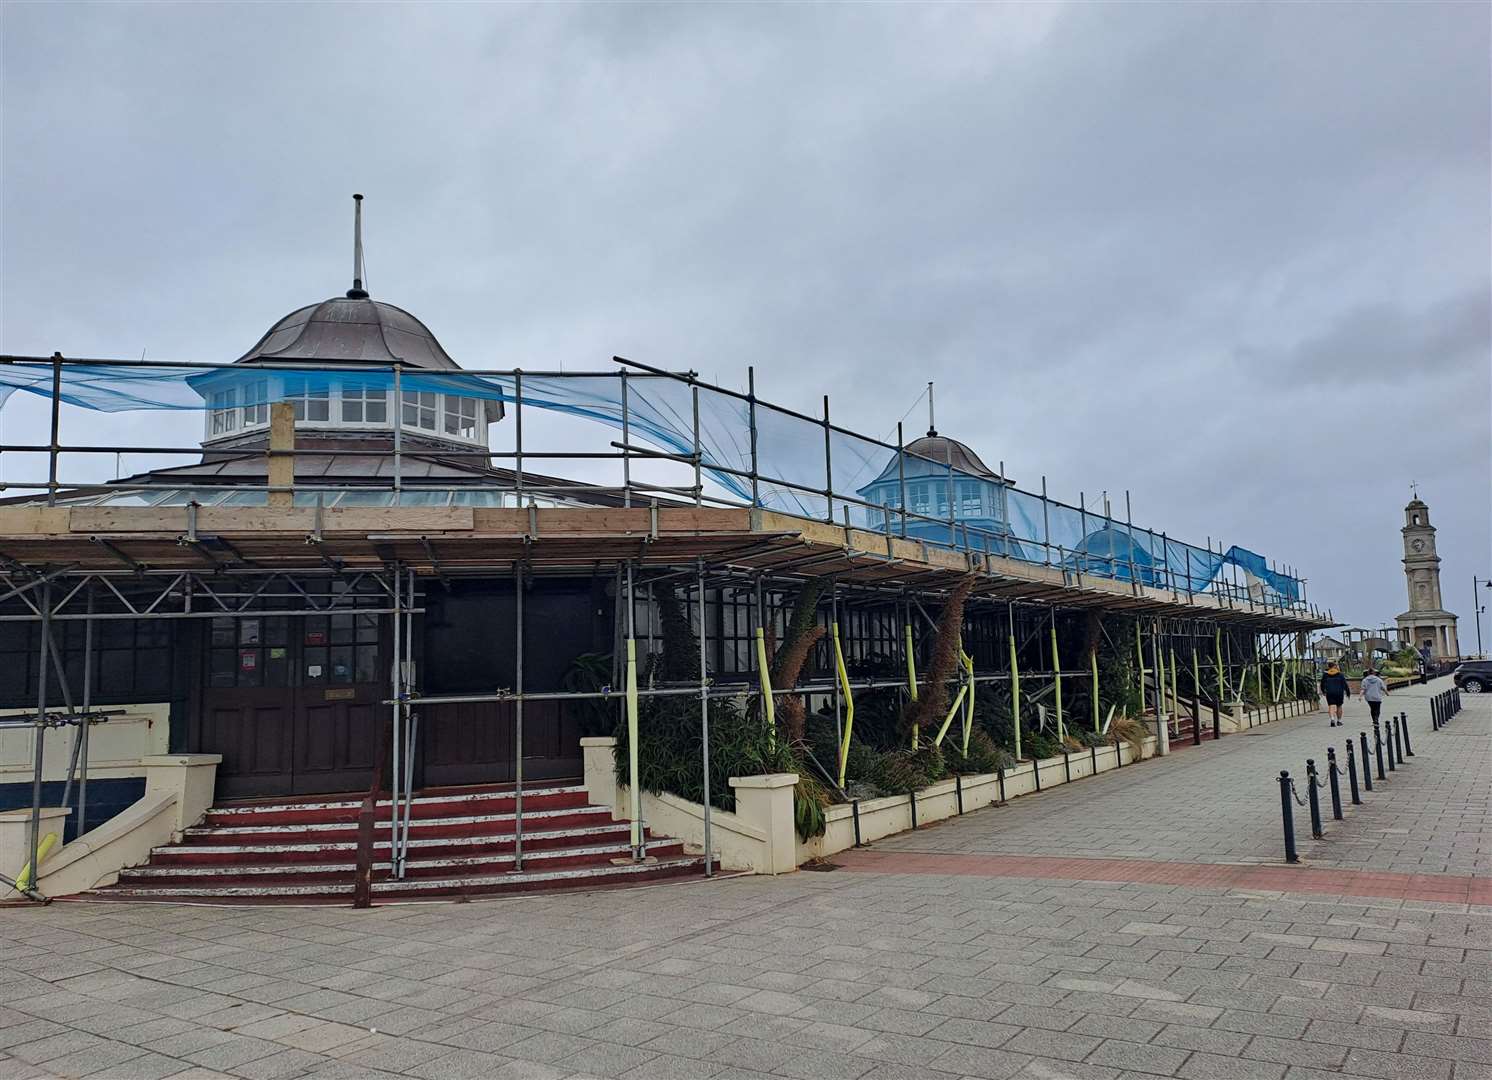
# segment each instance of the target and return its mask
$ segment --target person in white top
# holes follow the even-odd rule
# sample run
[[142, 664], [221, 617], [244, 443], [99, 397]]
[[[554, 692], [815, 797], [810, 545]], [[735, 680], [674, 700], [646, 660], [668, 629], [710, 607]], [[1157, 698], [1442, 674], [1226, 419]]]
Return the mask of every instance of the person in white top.
[[1375, 670], [1370, 668], [1363, 677], [1360, 688], [1363, 699], [1367, 702], [1370, 708], [1371, 718], [1376, 722], [1379, 718], [1382, 702], [1389, 692], [1386, 682]]

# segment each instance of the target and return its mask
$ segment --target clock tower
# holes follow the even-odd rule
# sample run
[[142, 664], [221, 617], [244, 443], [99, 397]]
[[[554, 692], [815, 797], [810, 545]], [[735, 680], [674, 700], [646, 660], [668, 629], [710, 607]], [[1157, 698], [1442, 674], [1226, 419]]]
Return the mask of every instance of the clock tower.
[[1427, 647], [1431, 656], [1437, 660], [1460, 656], [1456, 628], [1457, 617], [1442, 608], [1440, 577], [1440, 559], [1436, 552], [1435, 529], [1431, 523], [1428, 506], [1416, 496], [1405, 507], [1405, 524], [1401, 530], [1404, 547], [1403, 565], [1405, 569], [1409, 608], [1396, 619], [1400, 640], [1422, 652]]

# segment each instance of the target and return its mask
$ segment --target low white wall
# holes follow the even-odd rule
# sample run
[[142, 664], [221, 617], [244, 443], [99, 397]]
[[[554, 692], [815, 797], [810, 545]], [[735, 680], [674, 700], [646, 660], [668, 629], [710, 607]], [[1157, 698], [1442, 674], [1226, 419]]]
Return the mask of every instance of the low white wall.
[[1320, 710], [1321, 706], [1315, 701], [1287, 701], [1274, 705], [1246, 705], [1240, 702], [1234, 702], [1229, 710], [1222, 713], [1219, 719], [1219, 731], [1225, 734], [1243, 731], [1284, 718], [1309, 714]]
[[[995, 804], [1004, 801], [1037, 792], [1036, 768], [1040, 769], [1040, 791], [1100, 773], [1157, 755], [1155, 736], [1147, 736], [1141, 756], [1137, 757], [1130, 743], [1121, 742], [1118, 759], [1112, 746], [1069, 753], [1065, 764], [1061, 755], [1035, 762], [1025, 761], [1001, 774], [991, 773], [964, 776], [961, 782], [949, 779], [920, 790], [915, 796], [899, 795], [858, 801], [860, 842], [866, 843], [911, 829], [914, 800], [917, 826], [955, 816], [959, 813], [959, 789], [961, 785], [963, 811], [967, 812]], [[826, 811], [827, 826], [823, 835], [798, 841], [798, 863], [825, 857], [855, 846], [856, 803], [831, 805]]]
[[[826, 832], [803, 842], [794, 829], [793, 790], [797, 777], [791, 773], [765, 776], [730, 779], [737, 799], [737, 812], [711, 811], [711, 846], [724, 869], [769, 874], [786, 872], [810, 860], [825, 857], [855, 846], [857, 810], [861, 843], [869, 842], [913, 828], [913, 796], [897, 795], [826, 807]], [[1138, 756], [1131, 744], [1121, 741], [1117, 755], [1113, 746], [1081, 751], [1018, 765], [1003, 773], [976, 774], [933, 784], [915, 794], [916, 826], [958, 815], [961, 787], [964, 813], [1038, 791], [1045, 790], [1157, 755], [1156, 737], [1148, 735]], [[701, 853], [704, 845], [702, 806], [673, 795], [644, 794], [641, 801], [642, 819], [655, 834], [681, 840], [689, 852]], [[584, 740], [585, 784], [592, 803], [611, 807], [613, 820], [628, 820], [630, 791], [617, 780], [613, 756], [614, 739], [602, 737]]]
[[[146, 790], [143, 797], [101, 826], [58, 849], [42, 862], [36, 888], [45, 896], [66, 896], [113, 883], [122, 868], [146, 863], [152, 849], [179, 838], [183, 830], [201, 821], [212, 802], [216, 767], [221, 761], [221, 755], [153, 755], [137, 759], [132, 775], [145, 774]], [[0, 833], [18, 833], [19, 843], [11, 836], [0, 836], [0, 852], [9, 852], [10, 865], [0, 866], [5, 875], [14, 877], [29, 858], [29, 809], [0, 816]], [[54, 810], [58, 832], [67, 810]], [[5, 886], [0, 899], [18, 895]]]
[[[99, 709], [121, 708], [126, 712], [92, 725], [89, 737], [89, 779], [136, 777], [143, 775], [140, 764], [142, 758], [166, 753], [169, 745], [169, 703], [149, 703], [103, 707]], [[33, 778], [36, 729], [0, 729], [0, 783], [12, 783]], [[74, 740], [80, 730], [77, 726], [44, 729], [44, 780], [65, 780]], [[0, 709], [0, 717], [34, 717], [35, 709]], [[55, 703], [53, 708], [62, 709], [61, 703]]]

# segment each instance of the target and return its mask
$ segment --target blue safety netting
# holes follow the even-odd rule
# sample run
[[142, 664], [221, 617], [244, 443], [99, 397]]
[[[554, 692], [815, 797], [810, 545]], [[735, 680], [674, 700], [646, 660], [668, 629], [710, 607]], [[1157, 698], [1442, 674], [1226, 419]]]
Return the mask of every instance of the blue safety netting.
[[[1196, 593], [1208, 592], [1225, 579], [1272, 603], [1300, 602], [1300, 580], [1271, 567], [1265, 557], [1241, 547], [1200, 548], [1138, 526], [1022, 490], [993, 474], [966, 470], [795, 412], [682, 377], [650, 373], [550, 374], [440, 372], [372, 367], [326, 368], [223, 366], [174, 367], [66, 362], [60, 365], [59, 396], [66, 403], [98, 411], [250, 409], [289, 398], [357, 396], [372, 391], [437, 394], [546, 409], [595, 421], [625, 433], [628, 445], [644, 445], [693, 464], [697, 450], [699, 466], [722, 498], [985, 554], [1062, 567], [1075, 573]], [[47, 362], [0, 363], [0, 407], [17, 391], [50, 398], [59, 370]]]

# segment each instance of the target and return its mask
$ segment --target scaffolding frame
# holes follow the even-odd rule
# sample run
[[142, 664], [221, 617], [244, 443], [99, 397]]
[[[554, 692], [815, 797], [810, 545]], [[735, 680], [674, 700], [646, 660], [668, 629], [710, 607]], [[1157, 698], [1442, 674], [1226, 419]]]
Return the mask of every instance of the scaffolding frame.
[[[838, 628], [841, 605], [884, 605], [929, 619], [919, 600], [940, 597], [947, 574], [926, 564], [930, 549], [959, 553], [968, 574], [1022, 584], [994, 568], [1014, 541], [1044, 552], [1041, 566], [1061, 573], [1060, 588], [1026, 582], [1033, 596], [974, 595], [972, 610], [1004, 610], [1009, 626], [1010, 662], [1006, 669], [960, 672], [968, 687], [1008, 681], [1019, 716], [1022, 679], [1034, 706], [1049, 689], [1060, 703], [1062, 679], [1092, 679], [1094, 727], [1099, 724], [1096, 649], [1089, 670], [1064, 668], [1057, 654], [1058, 613], [1120, 613], [1151, 624], [1152, 673], [1164, 671], [1163, 640], [1202, 637], [1197, 627], [1213, 627], [1218, 694], [1245, 683], [1250, 660], [1221, 652], [1224, 627], [1330, 626], [1330, 614], [1303, 600], [1289, 604], [1219, 577], [1202, 593], [1165, 563], [1158, 580], [1143, 584], [1131, 551], [1123, 567], [1108, 557], [1108, 579], [1128, 583], [1132, 607], [1110, 594], [1085, 596], [1085, 578], [1104, 557], [1066, 550], [1050, 538], [988, 532], [958, 521], [951, 497], [947, 520], [909, 510], [904, 444], [899, 424], [896, 445], [872, 440], [896, 456], [901, 497], [895, 508], [835, 490], [831, 447], [836, 433], [866, 438], [832, 423], [827, 396], [820, 417], [771, 408], [823, 429], [825, 486], [800, 485], [759, 471], [756, 378], [749, 368], [746, 394], [617, 357], [621, 369], [604, 372], [441, 372], [443, 379], [501, 374], [513, 378], [514, 450], [425, 450], [404, 446], [396, 365], [390, 478], [320, 483], [211, 484], [169, 478], [149, 483], [70, 484], [59, 474], [66, 455], [208, 453], [225, 460], [260, 459], [266, 450], [64, 444], [61, 440], [62, 371], [69, 364], [164, 368], [201, 366], [73, 359], [3, 356], [0, 364], [49, 363], [53, 371], [48, 444], [0, 444], [0, 453], [47, 454], [46, 482], [0, 482], [0, 490], [44, 492], [46, 507], [56, 507], [70, 489], [90, 494], [188, 489], [194, 497], [182, 507], [185, 529], [176, 542], [189, 566], [166, 568], [143, 561], [104, 535], [91, 537], [105, 566], [24, 562], [0, 551], [0, 622], [39, 622], [37, 702], [29, 726], [35, 730], [28, 897], [40, 900], [40, 822], [46, 729], [61, 724], [77, 727], [64, 794], [78, 775], [80, 829], [85, 824], [89, 729], [111, 713], [92, 708], [93, 628], [100, 621], [302, 617], [348, 612], [389, 617], [392, 644], [388, 699], [392, 731], [390, 786], [390, 868], [396, 879], [406, 872], [421, 705], [506, 700], [514, 704], [515, 873], [523, 873], [524, 702], [620, 699], [624, 715], [634, 725], [641, 700], [667, 696], [698, 697], [703, 751], [705, 873], [712, 873], [708, 706], [712, 699], [794, 695], [831, 701], [839, 729], [843, 695], [866, 689], [908, 688], [905, 679], [809, 679], [792, 688], [766, 689], [710, 677], [708, 589], [726, 587], [754, 594], [754, 630], [774, 616], [762, 590], [798, 587], [844, 553], [833, 551], [751, 568], [737, 561], [763, 540], [730, 550], [644, 565], [631, 546], [645, 550], [650, 537], [617, 539], [610, 554], [592, 561], [588, 571], [625, 581], [626, 689], [596, 692], [528, 691], [524, 681], [525, 587], [545, 569], [528, 554], [543, 545], [536, 524], [537, 498], [608, 500], [625, 507], [649, 506], [656, 538], [659, 503], [742, 507], [705, 489], [705, 468], [749, 483], [751, 511], [763, 510], [762, 487], [784, 487], [824, 499], [830, 525], [838, 504], [847, 539], [866, 527], [850, 523], [852, 510], [881, 523], [888, 573], [873, 583], [834, 580], [829, 596], [830, 620]], [[530, 514], [524, 556], [500, 566], [442, 562], [426, 538], [427, 571], [391, 558], [378, 567], [346, 567], [320, 548], [327, 496], [350, 491], [393, 491], [396, 504], [408, 493], [472, 491], [493, 494]], [[492, 578], [505, 573], [515, 582], [515, 686], [478, 694], [421, 696], [411, 661], [416, 617], [423, 614], [418, 578]], [[524, 377], [593, 378], [600, 374], [620, 381], [622, 432], [605, 450], [537, 451], [524, 445]], [[227, 538], [198, 531], [196, 492], [263, 492], [271, 506], [298, 493], [314, 496], [314, 525], [290, 565], [265, 567], [243, 556]], [[695, 594], [699, 639], [698, 684], [687, 687], [636, 687], [636, 616], [639, 587], [652, 605], [654, 586], [681, 582]], [[691, 389], [692, 452], [676, 453], [634, 444], [629, 413], [630, 386], [637, 380], [681, 381]], [[701, 389], [739, 398], [749, 415], [749, 470], [704, 463], [699, 403]], [[621, 485], [551, 483], [526, 471], [534, 460], [617, 461]], [[53, 636], [53, 623], [85, 622], [84, 686], [76, 708]], [[475, 458], [490, 470], [469, 480], [410, 481], [407, 463], [436, 458]], [[1185, 635], [1177, 618], [1147, 615], [1146, 589], [1170, 592], [1173, 604], [1196, 609]], [[690, 484], [662, 484], [637, 477], [636, 466], [659, 461], [688, 471]], [[633, 859], [647, 859], [634, 760], [630, 779]], [[271, 446], [277, 457], [375, 456], [384, 451], [293, 447]], [[1021, 667], [1018, 656], [1041, 642], [1050, 622], [1052, 663]], [[904, 564], [893, 554], [892, 539], [914, 539], [923, 553], [922, 565]], [[1164, 749], [1165, 678], [1152, 684], [1157, 733]], [[60, 712], [48, 701], [49, 667], [54, 668], [66, 708]], [[948, 542], [909, 535], [922, 523], [946, 528]], [[1036, 628], [1017, 641], [1016, 611], [1034, 612]], [[1086, 495], [1075, 508], [1048, 498], [1042, 478], [1043, 519], [1048, 505], [1078, 511], [1087, 527]], [[342, 587], [324, 594], [307, 591], [299, 581], [322, 577]], [[296, 365], [294, 370], [357, 371], [358, 365]], [[492, 467], [495, 461], [513, 462], [507, 476]], [[284, 371], [284, 364], [234, 366]], [[1254, 670], [1262, 672], [1256, 639]], [[1141, 647], [1141, 693], [1146, 691]], [[1207, 594], [1216, 606], [1197, 606]]]
[[[599, 371], [530, 371], [510, 369], [440, 371], [441, 381], [455, 384], [495, 377], [512, 380], [513, 450], [405, 448], [400, 377], [405, 372], [430, 374], [418, 368], [350, 363], [287, 364], [259, 361], [228, 365], [108, 359], [72, 359], [55, 352], [51, 357], [0, 355], [0, 368], [47, 365], [51, 372], [49, 441], [45, 444], [0, 443], [0, 453], [46, 454], [48, 478], [44, 481], [0, 481], [0, 490], [43, 492], [49, 507], [68, 486], [117, 493], [162, 490], [162, 482], [73, 485], [59, 476], [65, 455], [123, 454], [166, 455], [209, 453], [226, 461], [261, 457], [256, 448], [160, 447], [61, 443], [62, 372], [71, 367], [151, 371], [318, 372], [349, 376], [393, 373], [391, 476], [386, 483], [180, 484], [194, 492], [265, 492], [267, 500], [300, 492], [322, 499], [351, 489], [389, 491], [394, 495], [469, 490], [513, 495], [517, 506], [536, 497], [608, 497], [630, 507], [636, 498], [686, 499], [696, 505], [763, 507], [762, 486], [825, 500], [825, 522], [836, 524], [836, 502], [849, 529], [852, 508], [864, 519], [853, 528], [879, 530], [887, 537], [907, 537], [915, 525], [946, 530], [946, 539], [917, 537], [923, 545], [961, 552], [973, 562], [1028, 547], [1041, 553], [1040, 565], [1059, 568], [1080, 585], [1085, 573], [1129, 583], [1138, 593], [1147, 574], [1151, 585], [1191, 602], [1199, 593], [1213, 595], [1229, 608], [1332, 619], [1305, 598], [1306, 580], [1291, 568], [1269, 562], [1271, 570], [1295, 580], [1300, 588], [1299, 600], [1288, 601], [1217, 570], [1201, 591], [1193, 587], [1193, 576], [1171, 565], [1168, 534], [1142, 529], [1153, 564], [1137, 566], [1132, 548], [1124, 558], [1065, 548], [1052, 539], [1048, 510], [1077, 511], [1086, 538], [1089, 510], [1082, 492], [1076, 506], [1050, 498], [1043, 475], [1040, 494], [1025, 493], [1041, 501], [1043, 536], [1020, 536], [1005, 508], [1011, 488], [1002, 461], [996, 478], [1004, 530], [993, 532], [960, 521], [952, 498], [955, 478], [963, 475], [950, 460], [938, 462], [907, 450], [899, 425], [895, 445], [832, 423], [827, 394], [819, 417], [766, 402], [757, 396], [754, 368], [749, 368], [746, 393], [705, 382], [694, 371], [674, 372], [622, 357], [612, 357], [618, 368]], [[524, 377], [559, 381], [617, 380], [622, 438], [603, 449], [534, 450], [524, 446]], [[688, 453], [666, 451], [632, 442], [629, 385], [650, 380], [680, 384], [690, 389], [692, 445]], [[760, 471], [758, 412], [764, 409], [823, 430], [823, 488]], [[831, 443], [837, 434], [880, 449], [897, 462], [899, 494], [894, 507], [835, 489]], [[706, 465], [699, 402], [700, 390], [741, 402], [746, 408], [749, 467], [741, 469], [713, 460]], [[621, 484], [549, 484], [525, 479], [525, 463], [537, 460], [620, 461]], [[404, 474], [405, 462], [442, 458], [475, 460], [490, 469], [497, 460], [513, 462], [511, 479], [412, 483]], [[946, 518], [911, 510], [905, 465], [907, 457], [945, 468], [949, 494]], [[651, 484], [634, 477], [635, 461], [669, 462], [686, 468], [691, 484]], [[704, 471], [749, 485], [750, 500], [725, 498], [705, 490]], [[378, 451], [279, 447], [276, 458], [367, 456]], [[1125, 525], [1135, 538], [1130, 493], [1125, 491]], [[1105, 501], [1102, 513], [1091, 514], [1097, 521], [1118, 524]], [[1154, 563], [1154, 540], [1161, 540], [1161, 560]], [[1214, 554], [1210, 536], [1205, 551]]]

